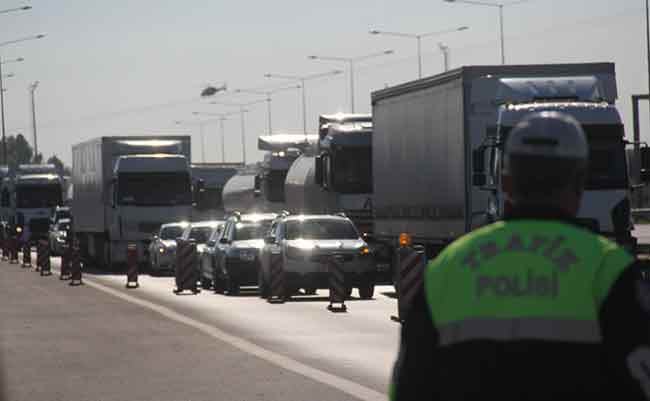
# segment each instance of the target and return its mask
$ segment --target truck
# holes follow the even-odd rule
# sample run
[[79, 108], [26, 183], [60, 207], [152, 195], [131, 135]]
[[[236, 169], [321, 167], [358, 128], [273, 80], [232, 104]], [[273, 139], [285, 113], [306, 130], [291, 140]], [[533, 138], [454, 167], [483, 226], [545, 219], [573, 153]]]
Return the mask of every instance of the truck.
[[2, 188], [2, 200], [7, 212], [7, 220], [10, 226], [15, 229], [17, 239], [24, 243], [31, 243], [38, 240], [48, 238], [51, 214], [56, 207], [63, 204], [64, 190], [64, 179], [59, 175], [55, 166], [51, 164], [34, 165], [30, 164], [21, 164], [11, 173], [4, 178]]
[[258, 149], [265, 152], [263, 161], [257, 167], [254, 172], [244, 171], [231, 179], [224, 189], [224, 204], [227, 211], [254, 212], [279, 212], [286, 209], [285, 194], [285, 183], [288, 171], [294, 162], [305, 152], [310, 152], [315, 145], [316, 135], [276, 134], [274, 135], [263, 135], [258, 138]]
[[394, 249], [401, 233], [409, 235], [414, 243], [425, 248], [427, 257], [433, 257], [450, 242], [474, 229], [503, 218], [504, 198], [500, 185], [503, 147], [508, 134], [515, 124], [530, 112], [555, 110], [572, 115], [579, 121], [587, 134], [590, 151], [588, 178], [578, 217], [586, 227], [611, 238], [631, 249], [635, 247], [630, 214], [630, 186], [625, 150], [628, 143], [625, 139], [623, 123], [615, 105], [617, 94], [615, 67], [612, 63], [489, 66], [470, 66], [373, 92], [372, 107], [374, 128], [373, 161], [374, 183], [374, 236]]
[[285, 191], [287, 208], [292, 213], [324, 214], [343, 213], [352, 220], [362, 233], [369, 233], [372, 228], [372, 166], [371, 155], [373, 128], [371, 114], [347, 114], [319, 115], [319, 131], [317, 147], [314, 151], [304, 153], [293, 163], [286, 177]]
[[192, 198], [190, 136], [120, 136], [100, 137], [72, 146], [72, 181], [75, 189], [72, 203], [74, 232], [80, 244], [82, 258], [88, 263], [92, 263], [101, 268], [114, 268], [126, 262], [127, 245], [135, 244], [137, 248], [137, 263], [146, 263], [148, 244], [152, 236], [162, 224], [177, 221], [189, 221], [192, 211]]
[[223, 193], [224, 187], [227, 181], [236, 174], [240, 169], [244, 167], [242, 163], [192, 163], [191, 168], [192, 179], [194, 191], [200, 190], [195, 193], [196, 206], [192, 216], [192, 221], [202, 221], [220, 219], [224, 218]]

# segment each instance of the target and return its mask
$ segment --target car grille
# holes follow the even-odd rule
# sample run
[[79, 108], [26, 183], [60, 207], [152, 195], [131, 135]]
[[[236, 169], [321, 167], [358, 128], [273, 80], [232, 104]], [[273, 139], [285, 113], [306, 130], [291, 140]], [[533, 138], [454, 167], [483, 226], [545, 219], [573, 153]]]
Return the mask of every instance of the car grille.
[[[318, 255], [313, 255], [309, 257], [309, 261], [319, 263], [326, 263], [330, 257], [334, 256], [335, 254], [320, 254]], [[338, 256], [342, 258], [344, 262], [349, 262], [354, 260], [354, 255], [352, 254], [336, 254]]]
[[46, 233], [49, 231], [49, 227], [50, 223], [49, 219], [32, 219], [29, 223], [29, 229], [31, 233]]

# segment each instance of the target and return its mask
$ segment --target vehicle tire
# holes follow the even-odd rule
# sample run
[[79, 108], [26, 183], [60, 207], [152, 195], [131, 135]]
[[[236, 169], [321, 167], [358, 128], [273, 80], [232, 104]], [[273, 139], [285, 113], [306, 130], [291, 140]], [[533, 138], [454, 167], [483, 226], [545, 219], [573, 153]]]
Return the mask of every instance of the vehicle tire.
[[260, 298], [264, 299], [268, 299], [270, 296], [270, 291], [268, 283], [265, 278], [263, 273], [261, 269], [260, 268], [258, 275], [258, 285]]
[[353, 288], [351, 287], [346, 287], [345, 292], [345, 299], [347, 299], [347, 300], [351, 299], [351, 296]]
[[366, 300], [371, 299], [373, 298], [375, 286], [371, 283], [367, 283], [358, 287], [360, 298]]
[[213, 281], [212, 279], [213, 289], [215, 294], [223, 293], [225, 287], [223, 278], [221, 278], [215, 266], [213, 266]]
[[228, 277], [227, 282], [227, 291], [229, 296], [236, 296], [240, 294], [240, 287], [238, 283], [234, 280]]
[[304, 288], [305, 294], [308, 295], [317, 295], [317, 288], [315, 287], [306, 287], [308, 288]]
[[205, 290], [209, 290], [212, 286], [212, 280], [209, 279], [202, 274], [201, 275], [201, 280], [200, 278], [202, 290], [203, 289]]

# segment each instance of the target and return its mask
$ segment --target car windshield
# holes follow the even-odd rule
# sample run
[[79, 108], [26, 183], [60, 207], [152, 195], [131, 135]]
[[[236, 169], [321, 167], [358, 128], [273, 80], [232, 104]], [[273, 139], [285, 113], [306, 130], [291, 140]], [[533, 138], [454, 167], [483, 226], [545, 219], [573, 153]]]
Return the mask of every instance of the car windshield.
[[286, 222], [285, 236], [287, 240], [304, 239], [322, 240], [329, 239], [358, 239], [359, 235], [356, 229], [352, 223], [345, 220], [323, 219], [308, 219], [304, 220], [294, 220]]
[[165, 240], [174, 240], [179, 237], [182, 236], [183, 231], [184, 231], [183, 227], [179, 226], [169, 226], [171, 227], [166, 227], [162, 229], [160, 235], [160, 239]]
[[269, 230], [270, 226], [270, 222], [260, 222], [258, 223], [239, 223], [235, 228], [233, 240], [236, 241], [257, 239], [261, 239], [265, 237]]
[[17, 204], [18, 208], [39, 208], [54, 207], [61, 204], [62, 200], [62, 190], [60, 185], [52, 184], [47, 185], [22, 185], [17, 187], [16, 194]]
[[194, 240], [198, 243], [202, 244], [206, 243], [212, 231], [212, 227], [193, 227], [190, 231], [189, 235], [189, 239]]

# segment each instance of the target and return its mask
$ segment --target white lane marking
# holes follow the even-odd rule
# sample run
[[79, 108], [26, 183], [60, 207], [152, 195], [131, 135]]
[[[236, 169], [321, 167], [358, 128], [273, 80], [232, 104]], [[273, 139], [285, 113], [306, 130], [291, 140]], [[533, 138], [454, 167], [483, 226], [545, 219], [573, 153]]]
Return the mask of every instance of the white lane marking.
[[180, 314], [168, 308], [121, 292], [91, 280], [84, 278], [84, 283], [92, 287], [126, 301], [154, 311], [170, 319], [197, 329], [214, 338], [227, 343], [240, 350], [288, 370], [332, 387], [362, 400], [373, 401], [384, 401], [388, 399], [386, 395], [349, 380], [307, 365], [288, 357], [266, 349], [255, 344], [229, 334], [213, 326], [203, 323]]

